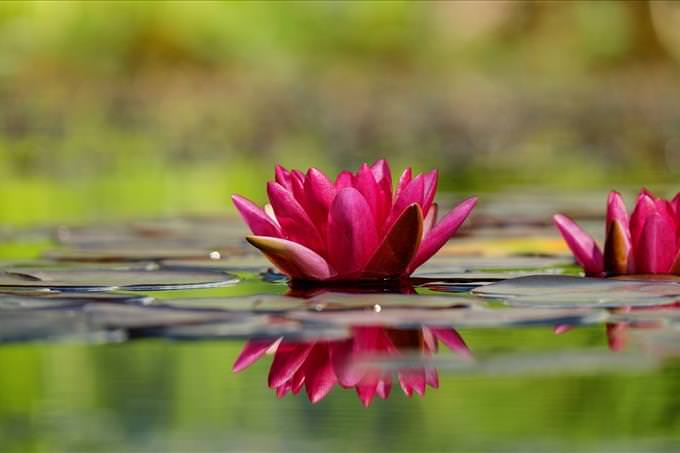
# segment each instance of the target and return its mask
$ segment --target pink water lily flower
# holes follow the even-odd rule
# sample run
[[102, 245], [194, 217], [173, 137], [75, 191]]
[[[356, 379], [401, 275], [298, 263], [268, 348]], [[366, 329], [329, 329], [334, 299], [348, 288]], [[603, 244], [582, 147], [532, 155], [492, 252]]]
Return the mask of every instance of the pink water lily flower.
[[[298, 394], [305, 386], [308, 398], [314, 404], [322, 399], [337, 385], [343, 388], [354, 388], [364, 406], [369, 406], [376, 395], [383, 399], [389, 398], [392, 385], [392, 372], [370, 365], [370, 359], [398, 357], [404, 353], [420, 353], [427, 357], [438, 349], [438, 341], [442, 342], [465, 359], [471, 359], [471, 354], [461, 336], [453, 329], [441, 328], [395, 329], [378, 326], [352, 327], [350, 338], [344, 340], [296, 342], [280, 338], [273, 340], [249, 340], [233, 365], [232, 371], [238, 372], [253, 364], [268, 351], [275, 355], [269, 372], [268, 383], [280, 399], [288, 393]], [[409, 368], [400, 368], [396, 373], [402, 391], [410, 398], [414, 393], [423, 396], [427, 386], [438, 388], [438, 373], [433, 367], [415, 367]]]
[[629, 218], [621, 195], [616, 192], [610, 192], [608, 199], [606, 221], [604, 253], [598, 246], [594, 239], [568, 217], [560, 214], [554, 216], [555, 223], [578, 263], [582, 266], [586, 275], [599, 277], [629, 274], [680, 274], [680, 193], [671, 201], [655, 197], [651, 192], [643, 188], [638, 195], [634, 209]]
[[437, 252], [456, 232], [476, 204], [476, 197], [468, 198], [437, 222], [438, 207], [434, 202], [437, 186], [438, 174], [436, 170], [414, 176], [410, 167], [401, 174], [394, 194], [390, 169], [385, 159], [370, 165], [365, 164], [355, 173], [344, 171], [338, 174], [334, 182], [318, 169], [312, 168], [305, 173], [276, 166], [275, 181], [268, 181], [267, 190], [270, 203], [262, 209], [242, 196], [234, 195], [232, 200], [254, 235], [247, 237], [248, 242], [259, 249], [282, 272], [294, 280], [342, 280], [393, 279], [407, 276]]

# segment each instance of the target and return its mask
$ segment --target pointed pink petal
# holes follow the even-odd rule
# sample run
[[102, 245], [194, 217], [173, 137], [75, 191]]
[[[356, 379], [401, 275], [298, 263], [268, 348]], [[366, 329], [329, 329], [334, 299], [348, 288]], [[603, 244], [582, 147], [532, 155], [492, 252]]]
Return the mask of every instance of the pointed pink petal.
[[232, 372], [238, 372], [246, 368], [255, 362], [275, 343], [280, 339], [274, 340], [251, 340], [246, 343], [242, 351], [232, 366]]
[[423, 221], [421, 209], [418, 204], [412, 204], [406, 209], [389, 230], [380, 246], [376, 250], [364, 270], [364, 274], [381, 277], [396, 277], [405, 273], [409, 264], [417, 252], [422, 235], [422, 227]]
[[275, 388], [277, 398], [280, 399], [284, 397], [291, 390], [291, 386], [290, 382], [287, 382]]
[[422, 242], [416, 255], [409, 266], [408, 273], [411, 273], [426, 261], [433, 255], [454, 235], [473, 209], [477, 201], [477, 197], [472, 197], [465, 200], [456, 207], [447, 213]]
[[391, 172], [389, 165], [386, 160], [382, 159], [377, 161], [370, 167], [375, 179], [382, 188], [387, 191], [391, 193], [392, 189]]
[[595, 241], [572, 220], [564, 215], [558, 214], [553, 217], [554, 222], [568, 246], [572, 252], [576, 260], [582, 267], [587, 275], [592, 276], [601, 276], [604, 270], [603, 255]]
[[242, 217], [249, 227], [253, 234], [261, 236], [282, 237], [281, 229], [272, 220], [265, 211], [257, 206], [249, 200], [238, 195], [232, 195], [232, 200], [234, 205], [237, 209]]
[[609, 192], [607, 207], [607, 225], [616, 220], [620, 221], [622, 225], [628, 229], [629, 227], [629, 221], [625, 205], [621, 194], [615, 191]]
[[246, 240], [261, 251], [277, 268], [290, 277], [295, 279], [318, 280], [324, 280], [331, 277], [332, 273], [327, 262], [320, 255], [298, 243], [283, 239], [260, 236], [248, 236]]
[[377, 247], [377, 235], [375, 225], [371, 211], [365, 199], [360, 192], [353, 188], [346, 188], [339, 190], [330, 208], [327, 240], [328, 254], [329, 261], [339, 275], [348, 274], [361, 271]]
[[424, 175], [418, 175], [404, 187], [396, 198], [387, 222], [388, 227], [401, 213], [407, 206], [413, 203], [419, 203], [423, 208], [423, 202], [425, 186]]
[[634, 251], [635, 261], [635, 271], [638, 273], [669, 273], [676, 253], [675, 234], [675, 228], [665, 219], [659, 213], [647, 218], [639, 238], [637, 246]]
[[436, 194], [438, 181], [438, 172], [436, 169], [424, 174], [424, 194], [422, 207], [424, 215], [428, 214], [430, 209], [432, 205]]
[[672, 205], [675, 213], [676, 219], [680, 218], [680, 192], [674, 196], [674, 197], [671, 202]]
[[349, 187], [352, 187], [352, 180], [353, 176], [351, 172], [347, 171], [342, 171], [337, 175], [335, 183], [336, 190], [338, 190]]
[[323, 344], [317, 343], [305, 363], [305, 380], [308, 397], [312, 403], [316, 403], [322, 399], [332, 390], [333, 386], [338, 382], [332, 366], [327, 345]]
[[306, 200], [304, 186], [305, 182], [304, 177], [301, 178], [293, 175], [291, 183], [292, 189], [288, 192], [292, 193], [295, 199], [303, 209], [307, 212]]
[[283, 232], [287, 238], [295, 242], [302, 244], [318, 253], [324, 253], [324, 244], [315, 226], [303, 208], [291, 193], [278, 183], [269, 182], [267, 186], [270, 201]]
[[291, 386], [291, 390], [293, 394], [298, 394], [302, 388], [306, 380], [305, 372], [304, 367], [302, 367], [296, 371], [292, 378], [290, 382]]
[[322, 233], [326, 231], [329, 208], [336, 194], [335, 186], [327, 177], [324, 173], [315, 168], [310, 168], [307, 173], [304, 190], [305, 194], [307, 212], [318, 229]]
[[457, 331], [453, 329], [439, 328], [430, 328], [435, 337], [440, 341], [441, 341], [450, 349], [465, 358], [468, 359], [472, 358], [472, 354], [463, 339]]
[[291, 173], [281, 165], [276, 165], [275, 170], [275, 181], [277, 182], [290, 191], [292, 189], [291, 182]]
[[629, 226], [631, 234], [631, 239], [633, 250], [637, 249], [639, 238], [641, 234], [647, 218], [654, 215], [656, 212], [656, 204], [654, 198], [647, 193], [645, 188], [643, 189], [638, 196], [636, 204], [630, 218], [630, 222]]
[[294, 346], [291, 348], [282, 348], [277, 351], [271, 366], [268, 381], [269, 388], [274, 388], [279, 387], [292, 379], [294, 375], [304, 363], [312, 349], [315, 343], [291, 344], [290, 343], [286, 346]]
[[376, 222], [376, 225], [380, 226], [384, 220], [386, 213], [381, 211], [382, 207], [381, 193], [380, 188], [373, 176], [373, 174], [367, 165], [363, 164], [357, 174], [353, 179], [353, 185], [365, 198]]
[[438, 212], [438, 203], [433, 203], [423, 221], [423, 239], [429, 234], [433, 227], [436, 223]]
[[412, 180], [412, 169], [409, 167], [404, 170], [401, 175], [398, 182], [395, 195], [395, 199], [397, 199], [405, 188]]

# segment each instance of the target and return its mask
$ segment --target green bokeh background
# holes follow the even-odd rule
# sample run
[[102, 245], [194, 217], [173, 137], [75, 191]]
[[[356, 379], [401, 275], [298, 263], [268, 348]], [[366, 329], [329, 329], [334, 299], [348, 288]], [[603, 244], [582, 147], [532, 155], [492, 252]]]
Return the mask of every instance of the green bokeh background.
[[394, 167], [441, 168], [444, 189], [466, 191], [497, 190], [516, 186], [607, 189], [613, 186], [673, 184], [680, 171], [680, 106], [679, 98], [680, 10], [673, 2], [313, 2], [2, 2], [0, 12], [0, 222], [14, 224], [86, 221], [195, 212], [227, 212], [232, 191], [263, 201], [264, 182], [277, 162], [301, 168], [316, 166], [331, 172], [383, 157], [391, 159]]

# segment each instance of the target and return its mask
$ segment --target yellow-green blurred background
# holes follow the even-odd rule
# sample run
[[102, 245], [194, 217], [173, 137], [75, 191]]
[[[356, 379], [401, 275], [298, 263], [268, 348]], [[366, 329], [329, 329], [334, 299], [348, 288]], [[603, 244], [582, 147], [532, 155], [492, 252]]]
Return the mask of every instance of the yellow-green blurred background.
[[277, 162], [296, 167], [317, 166], [330, 172], [381, 157], [391, 158], [395, 166], [440, 167], [444, 189], [468, 191], [496, 190], [516, 186], [605, 189], [612, 186], [672, 184], [680, 175], [680, 4], [673, 2], [336, 2], [110, 2], [3, 2], [0, 6], [0, 223], [17, 224], [94, 220], [174, 214], [181, 212], [227, 212], [229, 195], [236, 191], [262, 201], [265, 181]]

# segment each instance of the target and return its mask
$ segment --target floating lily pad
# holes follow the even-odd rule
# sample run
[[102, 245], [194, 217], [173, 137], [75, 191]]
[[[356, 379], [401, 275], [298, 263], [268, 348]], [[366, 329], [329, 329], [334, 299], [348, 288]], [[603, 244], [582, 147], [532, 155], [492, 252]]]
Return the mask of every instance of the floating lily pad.
[[110, 248], [95, 248], [91, 249], [85, 248], [61, 249], [48, 251], [43, 255], [45, 258], [62, 261], [97, 262], [142, 261], [154, 261], [170, 259], [219, 259], [222, 253], [216, 249], [205, 249], [169, 247], [134, 246], [126, 245], [126, 246]]
[[548, 307], [564, 308], [569, 307], [602, 307], [643, 306], [667, 304], [680, 299], [680, 284], [672, 282], [644, 281], [628, 281], [622, 280], [540, 275], [507, 280], [474, 289], [472, 293], [485, 297], [502, 299], [515, 306]]
[[86, 305], [82, 310], [90, 324], [97, 327], [135, 329], [216, 322], [242, 322], [245, 317], [222, 311], [220, 312], [201, 310], [188, 310], [160, 307], [150, 307], [130, 305], [100, 303]]
[[435, 272], [443, 272], [460, 273], [472, 271], [487, 270], [523, 270], [530, 269], [551, 268], [570, 265], [572, 259], [559, 257], [537, 256], [435, 256], [423, 265], [418, 268], [418, 272], [426, 273]]
[[48, 268], [40, 269], [31, 269], [25, 268], [0, 273], [0, 287], [48, 288], [53, 289], [76, 291], [92, 291], [111, 290], [117, 288], [134, 291], [147, 291], [214, 287], [237, 283], [239, 278], [229, 274], [214, 272], [166, 271], [141, 271], [99, 270], [90, 268], [61, 270]]
[[264, 272], [272, 265], [269, 261], [261, 255], [251, 254], [253, 255], [247, 255], [217, 259], [180, 259], [164, 260], [160, 263], [163, 268], [168, 269], [215, 270], [229, 272], [241, 271], [256, 272]]

